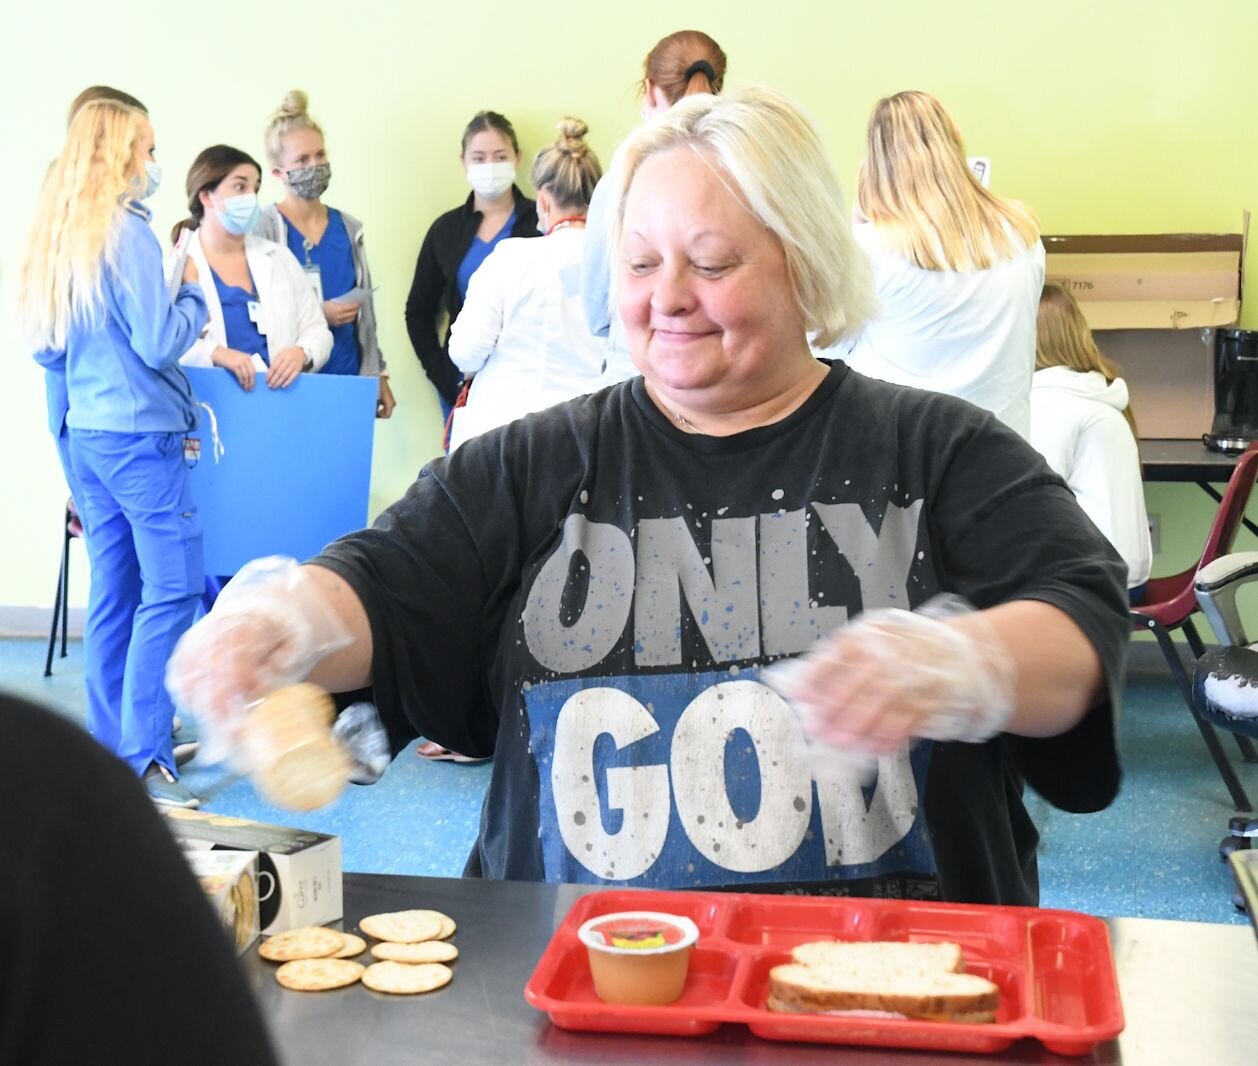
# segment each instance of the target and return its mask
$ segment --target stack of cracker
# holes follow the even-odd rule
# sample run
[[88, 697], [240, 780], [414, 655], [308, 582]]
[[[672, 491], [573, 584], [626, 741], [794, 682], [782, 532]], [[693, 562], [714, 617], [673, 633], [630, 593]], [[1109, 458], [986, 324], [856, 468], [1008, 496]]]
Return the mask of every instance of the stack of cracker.
[[368, 948], [363, 938], [318, 926], [292, 930], [266, 939], [259, 948], [261, 957], [282, 963], [275, 973], [282, 986], [299, 991], [320, 991], [348, 986], [359, 981], [372, 990], [392, 994], [417, 994], [437, 990], [452, 981], [453, 972], [446, 964], [458, 958], [458, 948], [447, 941], [456, 931], [456, 923], [448, 916], [433, 910], [412, 910], [367, 916], [358, 924], [361, 931], [378, 940], [370, 952], [377, 961], [367, 966], [352, 960]]

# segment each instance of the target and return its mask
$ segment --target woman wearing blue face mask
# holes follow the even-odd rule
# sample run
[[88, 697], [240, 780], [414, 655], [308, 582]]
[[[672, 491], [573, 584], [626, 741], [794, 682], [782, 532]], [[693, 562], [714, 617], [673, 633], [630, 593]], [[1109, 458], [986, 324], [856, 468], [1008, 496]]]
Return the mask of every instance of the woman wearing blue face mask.
[[[414, 350], [439, 397], [443, 414], [447, 419], [459, 392], [460, 373], [448, 355], [448, 330], [462, 308], [470, 278], [499, 241], [508, 237], [538, 237], [536, 203], [523, 195], [514, 183], [520, 148], [512, 124], [498, 112], [479, 111], [464, 130], [460, 159], [473, 192], [461, 206], [438, 217], [423, 240], [406, 306], [406, 324]], [[445, 334], [439, 331], [444, 318]]]
[[197, 421], [195, 398], [177, 361], [206, 324], [206, 303], [196, 265], [187, 263], [170, 291], [162, 276], [161, 251], [142, 200], [157, 187], [152, 128], [144, 111], [117, 101], [98, 99], [81, 107], [72, 119], [63, 150], [47, 173], [21, 271], [18, 317], [43, 366], [64, 369], [67, 400], [68, 454], [92, 572], [84, 647], [88, 731], [136, 770], [157, 802], [195, 807], [197, 801], [177, 778], [171, 733], [173, 707], [164, 685], [165, 661], [193, 616], [196, 599], [204, 588], [200, 522], [183, 461], [183, 439]]
[[[222, 144], [204, 150], [192, 163], [186, 182], [190, 218], [177, 224], [171, 236], [176, 245], [166, 267], [169, 279], [180, 275], [190, 261], [205, 279], [208, 321], [205, 332], [188, 348], [180, 361], [186, 366], [218, 366], [231, 372], [245, 391], [254, 389], [257, 373], [264, 373], [268, 389], [290, 386], [302, 371], [317, 371], [326, 364], [334, 344], [321, 305], [298, 262], [287, 248], [253, 233], [261, 217], [257, 197], [262, 170], [249, 154]], [[201, 605], [208, 612], [230, 575], [209, 575]]]
[[284, 199], [263, 209], [258, 234], [285, 245], [298, 259], [323, 308], [333, 339], [332, 353], [321, 373], [377, 377], [379, 383], [377, 417], [389, 418], [395, 405], [378, 340], [371, 276], [364, 248], [362, 223], [346, 213], [326, 205], [321, 199], [333, 177], [322, 130], [309, 113], [306, 93], [291, 90], [264, 130], [271, 175], [283, 184]]
[[181, 361], [188, 366], [216, 366], [228, 369], [247, 392], [253, 389], [257, 372], [265, 372], [267, 388], [283, 388], [293, 383], [302, 371], [319, 370], [329, 358], [333, 343], [321, 306], [298, 262], [286, 247], [254, 235], [261, 214], [256, 195], [261, 179], [261, 166], [248, 154], [223, 144], [201, 151], [190, 168], [186, 185], [190, 217], [176, 225], [172, 237], [176, 244], [167, 266], [168, 277], [180, 276], [185, 262], [194, 261], [204, 280], [209, 317], [206, 332], [187, 349]]

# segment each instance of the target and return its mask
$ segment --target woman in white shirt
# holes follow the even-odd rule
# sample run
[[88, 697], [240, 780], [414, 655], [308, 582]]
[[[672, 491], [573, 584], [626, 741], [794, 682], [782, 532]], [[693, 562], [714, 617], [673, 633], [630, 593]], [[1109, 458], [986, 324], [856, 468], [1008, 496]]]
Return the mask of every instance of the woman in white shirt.
[[870, 258], [881, 308], [849, 348], [839, 352], [853, 368], [875, 378], [958, 396], [987, 409], [1025, 437], [1029, 427], [1029, 395], [1035, 355], [1035, 316], [1046, 265], [1035, 216], [1022, 205], [1001, 199], [982, 187], [968, 167], [959, 130], [940, 102], [923, 92], [904, 92], [878, 101], [867, 128], [867, 155], [859, 171], [854, 234]]
[[1081, 507], [1127, 562], [1129, 595], [1133, 605], [1141, 602], [1150, 571], [1152, 554], [1134, 418], [1120, 369], [1100, 353], [1074, 297], [1057, 285], [1045, 286], [1039, 305], [1036, 347], [1036, 367], [1031, 394], [1031, 443], [1075, 493]]
[[319, 299], [300, 264], [286, 247], [252, 234], [261, 216], [257, 200], [262, 168], [246, 153], [223, 144], [201, 151], [189, 170], [186, 184], [190, 217], [176, 225], [172, 238], [176, 243], [167, 265], [167, 278], [181, 278], [187, 259], [195, 261], [209, 308], [207, 328], [180, 360], [184, 366], [217, 366], [229, 370], [246, 391], [253, 389], [257, 372], [265, 372], [269, 389], [289, 386], [302, 371], [318, 371], [328, 360], [333, 343]]
[[536, 158], [531, 176], [537, 195], [538, 227], [544, 239], [509, 238], [501, 242], [471, 279], [463, 309], [450, 330], [449, 357], [471, 381], [464, 406], [455, 408], [450, 437], [451, 451], [470, 438], [530, 413], [597, 389], [605, 355], [606, 341], [590, 332], [583, 309], [581, 283], [586, 215], [593, 190], [602, 172], [597, 158], [584, 139], [588, 128], [580, 119], [565, 118], [558, 124], [559, 138]]

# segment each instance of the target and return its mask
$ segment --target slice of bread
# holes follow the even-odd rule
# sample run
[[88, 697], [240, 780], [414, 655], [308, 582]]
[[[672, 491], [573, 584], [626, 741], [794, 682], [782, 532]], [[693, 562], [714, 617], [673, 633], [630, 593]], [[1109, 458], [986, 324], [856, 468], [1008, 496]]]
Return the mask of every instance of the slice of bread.
[[976, 1022], [993, 1022], [999, 999], [999, 987], [984, 978], [965, 973], [961, 951], [957, 944], [914, 944], [894, 942], [849, 943], [829, 941], [801, 945], [792, 952], [794, 961], [771, 969], [768, 1009], [801, 1012], [875, 1011], [919, 1019]]
[[798, 945], [792, 952], [792, 961], [802, 965], [863, 971], [873, 967], [883, 969], [892, 967], [920, 973], [965, 972], [964, 959], [960, 946], [951, 942], [930, 943], [816, 941]]

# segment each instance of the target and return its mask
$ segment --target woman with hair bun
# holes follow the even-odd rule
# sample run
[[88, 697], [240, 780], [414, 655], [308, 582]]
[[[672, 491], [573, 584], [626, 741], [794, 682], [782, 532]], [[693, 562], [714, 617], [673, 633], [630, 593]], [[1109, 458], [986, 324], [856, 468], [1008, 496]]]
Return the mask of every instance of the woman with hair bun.
[[537, 156], [530, 175], [537, 194], [538, 227], [545, 235], [542, 240], [504, 240], [471, 279], [463, 309], [450, 334], [449, 355], [459, 370], [472, 380], [465, 407], [455, 408], [450, 438], [451, 451], [469, 438], [533, 412], [597, 389], [604, 358], [605, 342], [588, 331], [582, 309], [580, 283], [588, 203], [602, 172], [597, 158], [585, 140], [588, 128], [581, 119], [565, 118], [557, 126], [559, 138]]
[[438, 394], [443, 417], [448, 420], [460, 392], [460, 373], [448, 355], [449, 330], [461, 312], [471, 278], [499, 242], [505, 239], [538, 236], [536, 203], [524, 195], [514, 182], [521, 149], [511, 121], [497, 111], [479, 111], [468, 124], [462, 135], [460, 160], [472, 191], [463, 204], [437, 217], [423, 239], [405, 309], [406, 328], [416, 355]]
[[959, 129], [943, 105], [928, 93], [908, 91], [879, 100], [868, 123], [866, 156], [859, 170], [854, 233], [872, 263], [880, 309], [842, 357], [857, 371], [887, 381], [954, 395], [987, 409], [1025, 438], [1029, 431], [1031, 377], [1034, 369], [1036, 311], [1045, 273], [1045, 254], [1036, 219], [1028, 208], [987, 191], [969, 170]]
[[[696, 30], [683, 30], [671, 34], [659, 40], [643, 60], [643, 75], [639, 87], [642, 120], [646, 123], [663, 114], [683, 98], [696, 94], [718, 95], [723, 89], [727, 66], [726, 55], [717, 42], [707, 34]], [[590, 331], [608, 339], [607, 363], [602, 383], [609, 384], [634, 376], [638, 372], [631, 360], [612, 305], [610, 247], [613, 222], [610, 198], [600, 186], [590, 202], [588, 233], [582, 279], [584, 309]], [[614, 156], [611, 166], [615, 170], [618, 159]]]
[[265, 144], [272, 175], [284, 185], [284, 200], [263, 208], [257, 232], [261, 236], [287, 246], [300, 263], [320, 303], [333, 339], [332, 353], [320, 373], [378, 377], [379, 383], [377, 417], [389, 418], [395, 405], [378, 339], [371, 278], [364, 247], [362, 222], [344, 212], [324, 204], [322, 199], [332, 176], [322, 127], [309, 115], [307, 94], [292, 89], [273, 115], [265, 129]]

